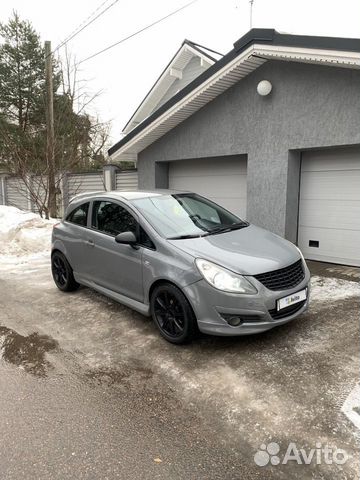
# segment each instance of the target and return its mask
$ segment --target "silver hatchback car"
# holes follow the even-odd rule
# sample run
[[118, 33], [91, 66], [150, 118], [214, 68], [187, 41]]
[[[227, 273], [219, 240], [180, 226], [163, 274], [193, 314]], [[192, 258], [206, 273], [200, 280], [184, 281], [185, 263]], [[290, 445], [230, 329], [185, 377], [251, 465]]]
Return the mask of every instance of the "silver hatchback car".
[[151, 192], [98, 192], [78, 195], [71, 201], [63, 220], [53, 229], [51, 262], [53, 278], [58, 288], [63, 291], [73, 291], [81, 284], [92, 288], [153, 319], [162, 336], [168, 341], [178, 344], [188, 341], [199, 331], [215, 335], [243, 335], [261, 332], [290, 321], [305, 311], [309, 302], [309, 271], [300, 250], [291, 243], [276, 235], [246, 222], [208, 199], [193, 193], [164, 190]]

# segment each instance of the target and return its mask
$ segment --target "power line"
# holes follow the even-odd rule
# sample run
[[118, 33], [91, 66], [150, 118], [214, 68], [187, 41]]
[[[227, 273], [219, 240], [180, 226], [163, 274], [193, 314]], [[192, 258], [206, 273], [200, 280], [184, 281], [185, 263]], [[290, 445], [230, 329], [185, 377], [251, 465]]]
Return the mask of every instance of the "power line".
[[91, 17], [99, 11], [109, 0], [106, 0], [100, 4], [98, 8], [91, 13], [78, 27], [74, 30], [55, 48], [52, 53], [54, 53], [59, 49], [62, 47], [80, 33], [86, 28], [94, 22], [114, 5], [120, 0], [115, 0], [103, 10], [95, 17], [92, 20], [88, 21]]
[[192, 0], [192, 1], [164, 16], [150, 24], [131, 34], [117, 42], [93, 54], [77, 63], [79, 65], [101, 54], [122, 43], [132, 38], [146, 30], [149, 29], [165, 20], [183, 10], [187, 8], [193, 4], [198, 2], [200, 0]]
[[54, 50], [54, 51], [61, 47], [67, 40], [83, 26], [96, 12], [106, 4], [109, 0], [105, 0], [89, 15], [88, 16], [85, 20], [78, 25], [66, 38], [62, 41], [60, 43]]

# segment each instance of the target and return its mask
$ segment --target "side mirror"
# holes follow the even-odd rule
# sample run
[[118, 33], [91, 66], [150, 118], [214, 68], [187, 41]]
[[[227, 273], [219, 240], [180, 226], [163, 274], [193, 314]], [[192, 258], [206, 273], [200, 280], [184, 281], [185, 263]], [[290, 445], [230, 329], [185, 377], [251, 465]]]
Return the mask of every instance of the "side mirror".
[[120, 244], [126, 244], [136, 249], [140, 247], [137, 246], [137, 239], [134, 233], [130, 231], [120, 233], [115, 237], [115, 241]]

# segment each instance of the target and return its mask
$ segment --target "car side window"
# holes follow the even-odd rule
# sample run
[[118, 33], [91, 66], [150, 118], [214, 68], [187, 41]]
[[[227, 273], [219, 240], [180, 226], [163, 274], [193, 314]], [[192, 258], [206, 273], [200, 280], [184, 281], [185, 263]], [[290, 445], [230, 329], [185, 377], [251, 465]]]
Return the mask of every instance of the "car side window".
[[74, 209], [71, 213], [67, 216], [66, 221], [77, 225], [86, 227], [87, 225], [87, 218], [89, 207], [89, 202], [87, 202]]
[[137, 232], [137, 222], [133, 216], [123, 207], [115, 203], [107, 201], [93, 201], [92, 220], [91, 224], [93, 228], [102, 232], [115, 236], [120, 233], [127, 231], [131, 231], [136, 234]]
[[148, 235], [142, 227], [140, 225], [139, 232], [139, 236], [138, 241], [140, 246], [141, 245], [148, 248], [153, 249], [155, 250], [156, 248], [154, 244]]

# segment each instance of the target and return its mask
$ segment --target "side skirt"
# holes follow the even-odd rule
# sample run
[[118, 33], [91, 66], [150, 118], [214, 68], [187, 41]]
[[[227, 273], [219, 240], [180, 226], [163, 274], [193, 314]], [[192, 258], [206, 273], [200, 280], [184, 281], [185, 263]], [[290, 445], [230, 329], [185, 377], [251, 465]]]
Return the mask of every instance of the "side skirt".
[[82, 285], [89, 287], [110, 298], [138, 312], [145, 316], [151, 316], [150, 311], [150, 305], [140, 302], [106, 288], [99, 285], [93, 282], [85, 280], [84, 278], [78, 275], [75, 275], [76, 281]]

